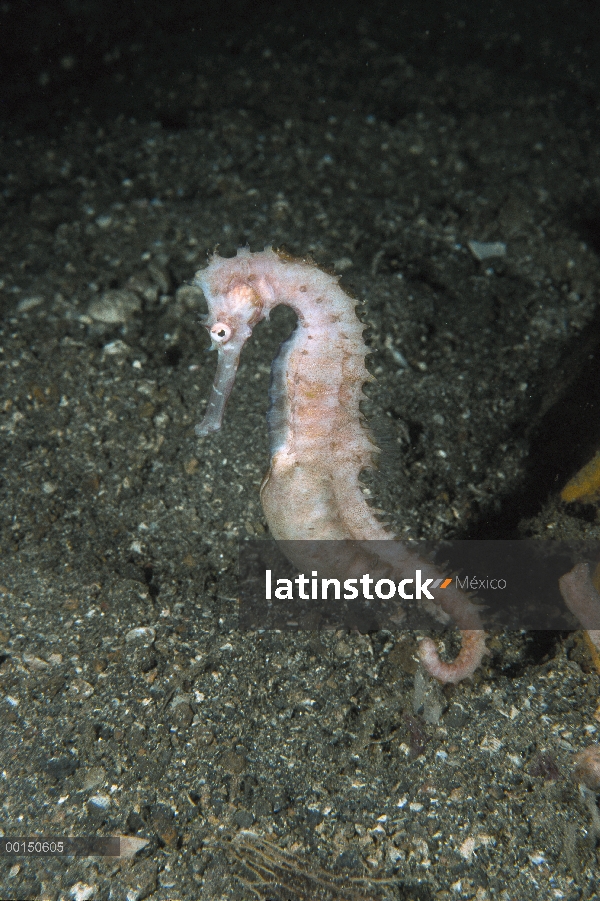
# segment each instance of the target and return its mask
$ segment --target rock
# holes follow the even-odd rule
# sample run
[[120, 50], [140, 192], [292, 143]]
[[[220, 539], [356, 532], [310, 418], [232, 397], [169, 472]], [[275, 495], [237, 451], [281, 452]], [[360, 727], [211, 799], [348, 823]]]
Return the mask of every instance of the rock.
[[141, 309], [141, 300], [135, 293], [121, 289], [105, 291], [99, 298], [92, 301], [88, 309], [88, 313], [94, 320], [108, 324], [116, 324], [125, 322]]

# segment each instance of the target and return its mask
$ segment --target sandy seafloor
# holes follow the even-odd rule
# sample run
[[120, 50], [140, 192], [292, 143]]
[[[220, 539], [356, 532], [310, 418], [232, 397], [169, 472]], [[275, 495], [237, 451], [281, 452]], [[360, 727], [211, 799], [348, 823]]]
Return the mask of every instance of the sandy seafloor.
[[[400, 534], [424, 537], [600, 537], [594, 506], [561, 504], [558, 490], [600, 444], [598, 373], [600, 254], [597, 86], [551, 44], [535, 46], [549, 78], [520, 66], [493, 67], [494, 54], [452, 59], [471, 26], [450, 15], [453, 38], [427, 56], [425, 33], [400, 52], [381, 21], [349, 15], [342, 31], [308, 38], [282, 15], [182, 62], [180, 77], [135, 87], [146, 102], [141, 115], [103, 113], [76, 93], [81, 46], [38, 66], [47, 103], [67, 98], [54, 123], [13, 121], [3, 137], [0, 206], [1, 397], [0, 824], [3, 836], [130, 835], [149, 841], [134, 859], [69, 858], [0, 860], [0, 898], [80, 901], [195, 899], [366, 899], [514, 901], [597, 898], [600, 858], [591, 807], [572, 778], [572, 756], [598, 737], [600, 680], [577, 633], [505, 634], [490, 639], [491, 655], [473, 679], [454, 687], [424, 686], [417, 672], [414, 633], [252, 633], [236, 631], [237, 542], [267, 533], [257, 491], [269, 460], [265, 418], [270, 363], [294, 320], [284, 309], [258, 328], [245, 350], [222, 432], [198, 441], [192, 428], [202, 416], [216, 364], [199, 318], [204, 302], [188, 282], [217, 245], [222, 255], [270, 244], [336, 268], [361, 305], [375, 376], [364, 405], [383, 448], [380, 470], [365, 482]], [[129, 57], [152, 52], [124, 39], [106, 46], [102, 85], [127, 95]], [[505, 243], [506, 254], [479, 262], [469, 241]], [[503, 53], [523, 40], [509, 29], [497, 39]]]

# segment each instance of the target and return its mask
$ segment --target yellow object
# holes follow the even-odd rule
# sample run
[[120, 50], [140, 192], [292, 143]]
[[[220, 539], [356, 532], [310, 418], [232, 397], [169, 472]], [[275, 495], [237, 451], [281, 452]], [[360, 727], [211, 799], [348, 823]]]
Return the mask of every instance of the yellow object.
[[570, 502], [576, 501], [591, 502], [596, 501], [600, 499], [600, 450], [595, 455], [565, 486], [560, 494], [563, 501]]

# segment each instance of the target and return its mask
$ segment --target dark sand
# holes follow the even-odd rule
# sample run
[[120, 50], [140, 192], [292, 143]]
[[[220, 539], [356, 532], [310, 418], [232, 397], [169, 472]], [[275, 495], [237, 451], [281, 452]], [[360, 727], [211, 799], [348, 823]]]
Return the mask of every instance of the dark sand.
[[[539, 4], [491, 7], [483, 22], [470, 18], [469, 5], [415, 6], [331, 10], [331, 22], [306, 27], [296, 7], [203, 15], [186, 7], [181, 22], [152, 4], [121, 28], [119, 6], [89, 4], [77, 19], [69, 6], [40, 6], [39, 18], [27, 24], [39, 46], [1, 96], [9, 119], [2, 143], [0, 274], [1, 334], [0, 823], [3, 836], [132, 835], [149, 841], [134, 859], [2, 857], [0, 898], [58, 901], [367, 898], [504, 901], [597, 899], [598, 853], [591, 809], [572, 777], [572, 755], [597, 738], [599, 679], [577, 633], [508, 634], [489, 641], [492, 653], [473, 681], [442, 689], [416, 678], [414, 634], [264, 634], [236, 632], [237, 542], [266, 533], [257, 490], [269, 462], [265, 419], [270, 363], [294, 321], [285, 309], [260, 326], [245, 351], [223, 430], [212, 438], [194, 438], [217, 363], [199, 320], [203, 300], [186, 285], [217, 245], [223, 255], [271, 244], [336, 268], [361, 302], [376, 378], [364, 403], [383, 448], [380, 471], [365, 480], [399, 533], [423, 537], [600, 537], [594, 506], [560, 504], [557, 491], [600, 444], [598, 391], [600, 200], [597, 58], [591, 4], [560, 3], [538, 23]], [[506, 254], [479, 262], [467, 242], [504, 242]], [[270, 841], [254, 872], [244, 866], [258, 853], [244, 829]], [[24, 33], [16, 10], [3, 4], [10, 39]], [[302, 876], [290, 876], [277, 849], [290, 852]]]

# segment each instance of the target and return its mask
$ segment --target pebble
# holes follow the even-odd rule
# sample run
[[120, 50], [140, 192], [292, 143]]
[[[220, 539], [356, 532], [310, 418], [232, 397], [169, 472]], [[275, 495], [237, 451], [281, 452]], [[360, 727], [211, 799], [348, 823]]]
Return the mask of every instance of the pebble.
[[94, 320], [108, 324], [116, 324], [125, 322], [141, 309], [141, 299], [131, 291], [121, 289], [107, 291], [89, 304], [88, 313]]
[[156, 633], [154, 628], [150, 627], [139, 627], [132, 629], [126, 634], [125, 639], [126, 643], [139, 642], [147, 646], [151, 644], [155, 641]]

